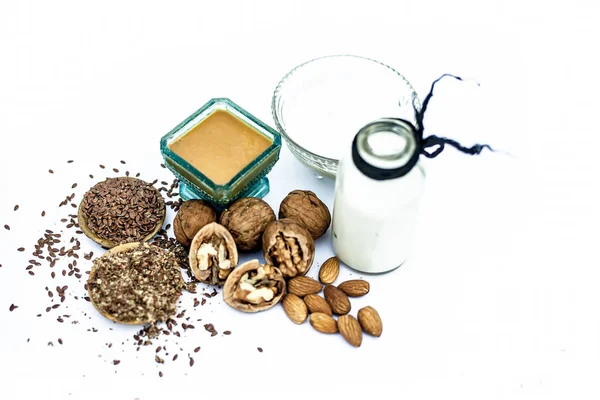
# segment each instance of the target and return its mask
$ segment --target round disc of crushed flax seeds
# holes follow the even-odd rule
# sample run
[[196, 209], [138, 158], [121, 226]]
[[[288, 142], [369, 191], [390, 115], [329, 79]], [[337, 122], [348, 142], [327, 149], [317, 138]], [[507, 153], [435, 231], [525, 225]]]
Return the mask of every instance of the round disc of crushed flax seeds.
[[183, 281], [180, 269], [173, 255], [168, 251], [148, 243], [128, 243], [113, 248], [100, 257], [95, 259], [87, 283], [88, 291], [90, 299], [95, 308], [105, 317], [115, 322], [126, 324], [145, 324], [160, 321], [164, 321], [176, 313], [177, 302], [182, 293]]
[[163, 198], [159, 191], [149, 183], [139, 179], [130, 177], [120, 177], [116, 178], [110, 178], [96, 184], [85, 193], [78, 209], [78, 221], [81, 231], [87, 236], [105, 248], [110, 248], [125, 243], [149, 241], [162, 228], [166, 215], [166, 206]]

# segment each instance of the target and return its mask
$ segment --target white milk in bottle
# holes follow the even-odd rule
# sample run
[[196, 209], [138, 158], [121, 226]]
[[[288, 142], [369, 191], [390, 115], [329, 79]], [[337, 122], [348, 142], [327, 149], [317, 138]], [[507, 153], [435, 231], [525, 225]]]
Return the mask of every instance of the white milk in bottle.
[[424, 170], [419, 163], [419, 146], [417, 135], [412, 125], [400, 119], [380, 119], [366, 125], [357, 134], [347, 154], [340, 161], [336, 178], [332, 231], [332, 243], [335, 254], [343, 263], [356, 270], [372, 273], [387, 272], [400, 266], [412, 255], [415, 245], [415, 223], [425, 178]]

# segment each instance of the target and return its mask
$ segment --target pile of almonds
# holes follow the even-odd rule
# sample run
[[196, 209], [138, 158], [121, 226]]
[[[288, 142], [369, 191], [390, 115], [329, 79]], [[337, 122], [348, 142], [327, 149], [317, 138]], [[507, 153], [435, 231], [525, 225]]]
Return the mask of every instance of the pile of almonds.
[[[288, 292], [282, 300], [282, 305], [287, 316], [296, 324], [303, 324], [308, 317], [312, 327], [317, 331], [328, 334], [334, 334], [338, 332], [353, 346], [358, 347], [362, 344], [363, 332], [376, 337], [380, 336], [382, 332], [382, 321], [377, 311], [372, 306], [367, 306], [360, 309], [357, 314], [357, 318], [349, 314], [351, 310], [351, 305], [349, 297], [360, 297], [366, 295], [370, 289], [369, 281], [362, 280], [347, 280], [336, 286], [333, 285], [339, 274], [339, 260], [335, 257], [331, 257], [323, 263], [319, 272], [319, 281], [306, 276], [297, 276], [289, 280], [287, 286]], [[318, 294], [323, 290], [324, 298]], [[337, 321], [332, 315], [338, 315]]]

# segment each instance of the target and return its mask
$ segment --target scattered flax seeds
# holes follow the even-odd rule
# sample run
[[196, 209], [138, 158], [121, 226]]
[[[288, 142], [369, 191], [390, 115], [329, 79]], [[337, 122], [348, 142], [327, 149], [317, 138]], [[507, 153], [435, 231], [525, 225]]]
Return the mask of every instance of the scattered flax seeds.
[[14, 207], [14, 211], [17, 211], [19, 209], [19, 205], [15, 205]]
[[49, 173], [52, 174], [55, 172], [51, 169], [49, 169]]
[[113, 365], [119, 365], [121, 361], [116, 359], [114, 360], [113, 361]]
[[[35, 242], [29, 248], [35, 247], [26, 269], [31, 276], [37, 273], [50, 274], [55, 281], [50, 281], [57, 285], [56, 290], [52, 289], [53, 295], [46, 298], [50, 305], [46, 309], [47, 314], [37, 314], [38, 317], [47, 316], [66, 326], [81, 324], [77, 319], [66, 314], [60, 315], [54, 313], [61, 312], [67, 313], [71, 299], [90, 302], [86, 280], [91, 266], [92, 253], [83, 253], [77, 235], [82, 234], [76, 214], [69, 214], [60, 219], [61, 225], [56, 232], [48, 230]], [[146, 349], [146, 356], [156, 356], [155, 350], [158, 344], [165, 364], [176, 361], [178, 357], [177, 352], [190, 355], [199, 352], [200, 346], [196, 347], [192, 352], [181, 347], [178, 341], [187, 335], [185, 334], [195, 327], [187, 322], [202, 321], [194, 316], [185, 316], [185, 310], [163, 321], [147, 325], [133, 336], [134, 341], [128, 340], [138, 351]], [[174, 238], [170, 238], [166, 231], [172, 228], [168, 223], [154, 240], [153, 244], [166, 249], [178, 262], [190, 279], [183, 287], [187, 290], [195, 294], [197, 282], [189, 269], [187, 252]], [[178, 188], [179, 181], [175, 178], [170, 184], [157, 178], [152, 184], [160, 182], [163, 195], [171, 199], [167, 205], [176, 212], [184, 201], [179, 197]], [[76, 204], [73, 200], [76, 194], [70, 194], [58, 207]], [[216, 296], [218, 291], [214, 290], [202, 299], [202, 304], [206, 304], [206, 299]], [[67, 294], [67, 285], [60, 281], [67, 279], [75, 283]], [[93, 321], [93, 316], [81, 311], [85, 318]], [[87, 332], [100, 332], [95, 327], [88, 327]], [[78, 267], [76, 262], [80, 255], [84, 263]], [[201, 304], [197, 298], [193, 298], [195, 307]], [[73, 236], [64, 234], [67, 230], [71, 230]], [[113, 364], [118, 365], [121, 360], [114, 360]], [[217, 334], [211, 323], [213, 332], [212, 337]], [[190, 357], [190, 366], [194, 364], [194, 360]], [[164, 346], [168, 341], [170, 351]], [[48, 346], [54, 346], [53, 342], [48, 342]], [[72, 212], [70, 208], [66, 207], [68, 213]], [[11, 310], [18, 308], [15, 304]], [[94, 179], [91, 173], [89, 179]], [[158, 375], [163, 377], [163, 371]], [[142, 174], [136, 173], [137, 178]], [[45, 269], [54, 267], [54, 270]], [[16, 205], [15, 211], [20, 207]], [[51, 291], [47, 287], [46, 292]]]
[[72, 163], [75, 161], [73, 160], [68, 160], [67, 163]]
[[19, 307], [13, 304], [11, 304], [10, 308], [9, 306], [9, 311], [11, 312], [18, 308]]
[[10, 230], [10, 226], [7, 224], [5, 224], [4, 227], [6, 230]]
[[257, 347], [257, 349], [261, 354], [263, 351], [264, 350], [260, 347]]
[[213, 337], [217, 335], [218, 333], [215, 329], [213, 324], [209, 324], [211, 323], [204, 325], [205, 330], [211, 333], [211, 337]]

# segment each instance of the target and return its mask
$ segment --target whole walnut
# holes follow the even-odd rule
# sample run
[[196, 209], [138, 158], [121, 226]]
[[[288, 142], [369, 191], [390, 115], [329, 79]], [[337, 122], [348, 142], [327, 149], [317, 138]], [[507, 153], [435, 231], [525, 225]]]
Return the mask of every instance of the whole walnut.
[[217, 216], [215, 209], [207, 201], [196, 199], [191, 199], [183, 203], [174, 219], [173, 226], [176, 240], [186, 247], [189, 247], [193, 238], [200, 229], [212, 222], [216, 222]]
[[225, 227], [232, 235], [239, 251], [251, 251], [259, 249], [261, 244], [262, 235], [269, 223], [276, 220], [275, 214], [271, 207], [263, 200], [258, 198], [243, 198], [236, 201], [232, 204], [222, 213], [219, 223]]
[[331, 215], [328, 208], [312, 191], [306, 190], [294, 190], [287, 195], [283, 200], [280, 206], [279, 213], [279, 218], [289, 218], [294, 219], [303, 224], [308, 230], [314, 239], [321, 237], [327, 230], [331, 222]]

